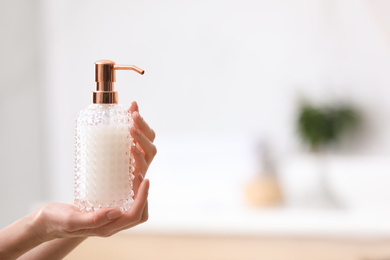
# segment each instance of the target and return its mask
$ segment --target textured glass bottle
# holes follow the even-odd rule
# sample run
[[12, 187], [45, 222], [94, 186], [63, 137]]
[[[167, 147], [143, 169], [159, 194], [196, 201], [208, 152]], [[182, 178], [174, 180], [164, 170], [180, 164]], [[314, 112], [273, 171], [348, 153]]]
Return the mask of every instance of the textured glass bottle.
[[75, 203], [81, 210], [90, 211], [103, 207], [116, 207], [122, 210], [128, 210], [133, 202], [133, 197], [132, 184], [133, 174], [132, 160], [130, 150], [133, 140], [130, 134], [130, 128], [132, 124], [132, 120], [128, 112], [121, 105], [111, 104], [92, 104], [85, 110], [81, 111], [77, 120], [76, 135]]
[[86, 109], [81, 111], [77, 120], [76, 133], [75, 171], [74, 202], [77, 207], [83, 211], [94, 211], [100, 208], [109, 207], [114, 207], [119, 208], [122, 212], [128, 210], [133, 202], [133, 173], [134, 169], [133, 164], [133, 159], [130, 150], [133, 143], [133, 139], [130, 134], [130, 129], [133, 123], [130, 113], [121, 105], [117, 104], [118, 94], [114, 91], [115, 69], [131, 69], [143, 74], [143, 71], [136, 67], [123, 65], [115, 65], [114, 62], [103, 60], [95, 63], [96, 67], [96, 75], [97, 89], [93, 94], [93, 103]]

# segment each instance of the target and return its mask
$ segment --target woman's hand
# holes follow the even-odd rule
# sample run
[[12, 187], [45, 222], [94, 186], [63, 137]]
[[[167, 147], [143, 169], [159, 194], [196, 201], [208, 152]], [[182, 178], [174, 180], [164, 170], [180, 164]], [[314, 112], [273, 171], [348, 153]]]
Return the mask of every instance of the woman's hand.
[[122, 212], [115, 208], [103, 208], [91, 213], [80, 212], [76, 206], [69, 204], [51, 203], [42, 207], [30, 214], [22, 218], [5, 228], [0, 230], [0, 259], [15, 259], [20, 257], [22, 259], [61, 259], [83, 241], [87, 236], [99, 236], [106, 237], [144, 222], [148, 219], [148, 204], [147, 200], [149, 185], [149, 180], [144, 180], [146, 172], [156, 153], [156, 148], [153, 143], [155, 136], [154, 132], [143, 119], [140, 115], [137, 103], [133, 102], [129, 110], [134, 122], [134, 127], [131, 128], [130, 132], [134, 139], [135, 146], [131, 148], [134, 156], [135, 178], [133, 182], [133, 187], [135, 194], [135, 201], [128, 211]]
[[37, 236], [42, 239], [42, 242], [58, 238], [75, 237], [98, 236], [107, 237], [120, 231], [137, 225], [147, 220], [147, 210], [146, 206], [149, 184], [149, 180], [144, 180], [139, 188], [138, 195], [130, 209], [122, 213], [119, 209], [113, 208], [106, 208], [100, 209], [94, 212], [83, 213], [75, 206], [70, 204], [52, 203], [47, 204], [36, 211], [32, 213], [32, 225]]
[[133, 181], [133, 187], [136, 198], [140, 184], [144, 178], [149, 166], [151, 163], [157, 152], [156, 146], [153, 143], [155, 137], [155, 133], [144, 120], [140, 115], [138, 106], [136, 102], [133, 102], [129, 109], [134, 122], [134, 126], [130, 130], [131, 134], [134, 139], [135, 146], [132, 147], [132, 153], [134, 157], [135, 163], [135, 173], [134, 171], [135, 178]]
[[30, 215], [33, 227], [36, 234], [42, 241], [47, 241], [55, 238], [76, 237], [99, 236], [105, 237], [110, 236], [122, 230], [130, 228], [144, 222], [148, 219], [148, 204], [147, 200], [149, 185], [149, 180], [144, 178], [149, 166], [157, 152], [156, 148], [153, 142], [155, 138], [155, 133], [144, 120], [140, 115], [137, 103], [133, 102], [129, 110], [134, 121], [134, 125], [131, 129], [131, 134], [134, 139], [135, 146], [132, 147], [132, 153], [134, 157], [135, 166], [133, 185], [135, 196], [135, 201], [128, 211], [122, 212], [115, 208], [103, 208], [91, 213], [80, 212], [78, 208], [70, 204], [51, 203], [44, 206], [34, 212]]

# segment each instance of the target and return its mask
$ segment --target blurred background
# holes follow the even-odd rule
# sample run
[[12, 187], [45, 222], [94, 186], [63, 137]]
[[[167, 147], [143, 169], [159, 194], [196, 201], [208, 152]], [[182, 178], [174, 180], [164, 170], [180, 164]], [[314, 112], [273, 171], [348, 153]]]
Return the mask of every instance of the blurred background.
[[129, 106], [132, 100], [137, 100], [142, 115], [157, 133], [158, 154], [148, 173], [151, 184], [149, 201], [150, 217], [147, 223], [108, 239], [90, 239], [72, 254], [68, 259], [83, 259], [82, 254], [95, 252], [97, 259], [138, 259], [390, 259], [390, 92], [390, 2], [383, 0], [256, 1], [252, 0], [168, 1], [85, 0], [81, 1], [17, 0], [12, 1], [0, 0], [0, 123], [0, 199], [1, 203], [0, 226], [4, 227], [44, 203], [52, 201], [71, 203], [73, 198], [74, 128], [78, 112], [91, 104], [91, 93], [94, 89], [94, 61], [107, 58], [121, 64], [133, 64], [146, 70], [144, 77], [134, 73], [118, 72], [116, 86], [121, 104]]

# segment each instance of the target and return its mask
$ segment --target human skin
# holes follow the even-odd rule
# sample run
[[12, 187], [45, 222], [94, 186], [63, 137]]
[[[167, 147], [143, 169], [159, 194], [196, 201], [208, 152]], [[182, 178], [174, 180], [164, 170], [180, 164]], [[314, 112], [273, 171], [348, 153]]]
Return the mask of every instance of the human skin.
[[93, 212], [86, 213], [80, 211], [77, 207], [72, 204], [50, 203], [43, 206], [8, 226], [0, 231], [0, 259], [38, 259], [43, 260], [48, 259], [52, 260], [61, 259], [64, 257], [88, 237], [93, 236], [108, 237], [118, 232], [135, 226], [144, 222], [148, 219], [148, 200], [149, 180], [144, 178], [148, 168], [157, 152], [156, 148], [153, 142], [155, 138], [155, 133], [144, 120], [140, 115], [137, 103], [133, 102], [129, 109], [135, 125], [131, 128], [130, 132], [134, 139], [136, 145], [132, 147], [135, 163], [135, 168], [133, 186], [135, 197], [134, 203], [128, 211], [122, 212], [115, 208], [106, 208]]

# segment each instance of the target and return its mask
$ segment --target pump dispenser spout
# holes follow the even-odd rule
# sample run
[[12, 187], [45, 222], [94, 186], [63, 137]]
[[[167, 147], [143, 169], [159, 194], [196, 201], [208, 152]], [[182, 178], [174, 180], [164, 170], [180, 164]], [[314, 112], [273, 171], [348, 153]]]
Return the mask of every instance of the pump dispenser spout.
[[114, 82], [116, 81], [116, 77], [115, 70], [133, 70], [137, 72], [143, 76], [144, 72], [145, 71], [133, 65], [118, 65], [114, 62], [109, 60], [100, 60], [95, 63], [95, 73], [96, 91], [93, 92], [93, 104], [114, 104], [118, 103], [118, 92], [115, 91], [114, 86]]

